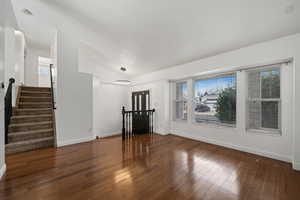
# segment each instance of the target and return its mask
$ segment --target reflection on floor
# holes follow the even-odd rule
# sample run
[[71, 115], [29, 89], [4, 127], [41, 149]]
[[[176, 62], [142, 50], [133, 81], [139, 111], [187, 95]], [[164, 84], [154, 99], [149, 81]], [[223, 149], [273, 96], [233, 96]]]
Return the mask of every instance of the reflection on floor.
[[91, 142], [68, 146], [56, 149], [52, 148], [23, 153], [7, 155], [7, 172], [0, 184], [0, 199], [28, 199], [32, 200], [39, 199], [70, 199], [74, 200], [91, 199], [184, 199], [208, 199], [225, 200], [229, 199], [266, 200], [277, 200], [281, 199], [292, 200], [298, 199], [300, 194], [300, 173], [292, 170], [290, 164], [201, 142], [182, 138], [170, 135], [162, 136], [154, 134], [141, 136], [130, 140], [122, 141], [120, 137], [102, 139]]

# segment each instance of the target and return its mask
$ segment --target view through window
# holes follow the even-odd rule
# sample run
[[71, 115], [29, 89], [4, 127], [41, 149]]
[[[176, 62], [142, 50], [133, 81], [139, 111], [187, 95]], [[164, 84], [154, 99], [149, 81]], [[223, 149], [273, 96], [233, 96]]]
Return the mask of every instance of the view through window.
[[259, 129], [268, 130], [273, 129], [277, 130], [280, 129], [280, 94], [280, 68], [271, 68], [271, 69], [248, 71], [248, 129]]
[[218, 124], [225, 124], [234, 125], [236, 121], [236, 78], [235, 74], [230, 74], [224, 76], [205, 79], [196, 80], [194, 83], [194, 120], [199, 123], [204, 122]]

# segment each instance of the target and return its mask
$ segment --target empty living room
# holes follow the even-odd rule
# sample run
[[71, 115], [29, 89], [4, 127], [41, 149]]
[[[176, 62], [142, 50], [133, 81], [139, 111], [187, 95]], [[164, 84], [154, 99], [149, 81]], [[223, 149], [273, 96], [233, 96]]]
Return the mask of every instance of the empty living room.
[[151, 0], [0, 0], [0, 200], [176, 200], [300, 200], [300, 0]]

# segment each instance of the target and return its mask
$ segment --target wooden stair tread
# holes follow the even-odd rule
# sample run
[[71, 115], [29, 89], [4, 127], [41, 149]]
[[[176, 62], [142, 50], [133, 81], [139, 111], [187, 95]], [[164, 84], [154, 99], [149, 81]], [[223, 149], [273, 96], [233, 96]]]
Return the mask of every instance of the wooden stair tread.
[[29, 151], [38, 149], [43, 148], [53, 147], [55, 142], [54, 133], [54, 129], [52, 101], [52, 95], [51, 88], [47, 87], [43, 87], [21, 86], [19, 91], [18, 98], [17, 107], [13, 107], [13, 114], [11, 117], [11, 122], [8, 128], [8, 144], [5, 146], [7, 155], [8, 154]]
[[21, 111], [45, 111], [52, 110], [52, 108], [14, 108], [14, 110]]
[[18, 132], [8, 133], [8, 136], [13, 136], [24, 135], [37, 133], [46, 132], [53, 131], [52, 127], [51, 129], [43, 129], [28, 131], [22, 131]]
[[9, 127], [16, 127], [25, 126], [29, 126], [34, 125], [32, 126], [37, 125], [50, 124], [54, 123], [51, 121], [47, 121], [45, 122], [40, 122], [26, 123], [11, 124], [10, 123]]
[[23, 90], [23, 88], [38, 89], [36, 88], [45, 89], [52, 89], [49, 87], [42, 87], [28, 86], [21, 86]]
[[52, 136], [50, 137], [48, 137], [36, 139], [27, 140], [18, 142], [10, 143], [5, 145], [6, 147], [7, 148], [15, 146], [26, 145], [37, 143], [46, 141], [50, 141], [54, 140], [54, 137]]
[[42, 114], [40, 115], [16, 115], [11, 117], [11, 119], [28, 118], [43, 117], [52, 117], [52, 115], [50, 114]]
[[22, 115], [33, 115], [48, 114], [52, 114], [53, 112], [53, 108], [49, 107], [38, 107], [34, 108], [13, 108], [13, 116]]
[[22, 90], [21, 93], [44, 93], [48, 94], [52, 92], [50, 91], [34, 91], [26, 90]]
[[52, 104], [52, 102], [21, 102], [18, 104], [27, 104], [25, 105], [30, 104], [37, 104], [35, 105], [44, 104]]
[[51, 99], [51, 97], [47, 97], [37, 96], [20, 96], [20, 98], [27, 98], [31, 99], [29, 98], [43, 99], [44, 98]]
[[33, 93], [40, 92], [49, 93], [51, 92], [50, 88], [49, 91], [45, 90], [39, 90], [41, 91], [35, 90], [30, 90], [22, 89], [21, 92], [26, 92]]

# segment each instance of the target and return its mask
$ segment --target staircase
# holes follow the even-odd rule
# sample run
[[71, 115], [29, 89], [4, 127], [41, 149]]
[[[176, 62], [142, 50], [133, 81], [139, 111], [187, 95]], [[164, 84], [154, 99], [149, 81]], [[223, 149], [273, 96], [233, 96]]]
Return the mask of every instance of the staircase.
[[11, 118], [8, 130], [8, 143], [6, 146], [6, 153], [10, 154], [12, 153], [28, 151], [42, 148], [53, 147], [54, 145], [53, 110], [51, 88], [31, 87], [25, 86], [21, 86], [19, 90], [19, 96], [17, 100], [17, 105], [13, 110], [13, 114]]

